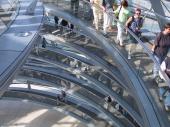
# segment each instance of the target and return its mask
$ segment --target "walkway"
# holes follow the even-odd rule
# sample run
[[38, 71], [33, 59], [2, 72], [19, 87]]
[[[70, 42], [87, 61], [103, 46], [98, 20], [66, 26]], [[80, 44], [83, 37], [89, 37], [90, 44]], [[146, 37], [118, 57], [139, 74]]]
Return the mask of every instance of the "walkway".
[[[128, 60], [127, 57], [128, 45], [127, 41], [128, 41], [126, 37], [125, 38], [125, 47], [121, 47], [115, 43], [116, 38], [115, 40], [116, 32], [118, 31], [113, 31], [115, 32], [109, 32], [108, 37], [107, 35], [108, 41], [108, 42], [119, 50], [127, 60], [136, 71], [137, 75], [141, 78], [143, 79], [145, 86], [149, 91], [152, 96], [160, 109], [159, 110], [158, 112], [161, 111], [161, 116], [165, 116], [164, 119], [165, 122], [169, 123], [169, 113], [165, 111], [163, 103], [159, 101], [159, 97], [157, 92], [158, 88], [157, 83], [153, 80], [152, 76], [152, 72], [153, 62], [148, 56], [145, 52], [141, 46], [137, 47], [137, 48], [134, 53], [131, 60]], [[145, 34], [145, 38], [143, 39], [144, 45], [148, 47], [149, 50], [151, 46], [151, 43], [153, 43], [153, 40], [155, 36], [155, 32], [156, 32], [160, 31], [158, 29], [158, 24], [156, 23], [153, 26], [153, 22], [155, 22], [147, 18], [146, 17], [144, 26], [143, 28], [147, 29], [146, 33], [143, 33], [144, 36]], [[82, 40], [82, 46], [90, 51], [90, 50], [94, 52], [94, 47], [101, 48], [100, 46], [96, 46], [96, 43], [89, 41], [87, 42], [89, 43], [84, 44]], [[94, 28], [91, 21], [86, 21], [86, 19], [84, 19], [83, 20], [82, 15], [84, 12], [80, 10], [80, 12], [78, 16], [80, 18], [86, 23]], [[107, 57], [109, 56], [102, 56], [105, 54], [100, 54], [101, 51], [96, 51], [96, 55], [97, 55], [103, 58], [107, 59], [107, 61], [112, 60]], [[68, 3], [64, 5], [68, 5], [63, 7], [67, 10], [68, 8], [69, 10], [69, 3]], [[64, 36], [67, 42], [68, 41], [69, 43], [70, 39], [70, 38]], [[155, 31], [152, 33], [148, 30], [152, 30], [153, 28], [158, 31]], [[77, 44], [81, 45], [81, 39], [75, 44]], [[56, 3], [62, 7], [62, 3], [58, 2], [60, 3]], [[101, 30], [100, 32], [98, 32], [96, 31], [97, 33], [102, 34]], [[113, 63], [111, 64], [116, 64], [112, 61]], [[149, 37], [153, 36], [150, 39]], [[151, 23], [152, 25], [152, 26], [150, 25]], [[57, 34], [56, 34], [57, 36], [59, 35]], [[148, 38], [149, 39], [149, 43], [148, 40]], [[144, 39], [146, 39], [147, 37], [147, 40]], [[152, 28], [150, 28], [151, 26]], [[54, 40], [54, 37], [53, 38]]]
[[[45, 39], [42, 44], [37, 44], [37, 45], [30, 54], [25, 64], [21, 68], [13, 83], [19, 82], [21, 85], [15, 84], [16, 87], [10, 87], [3, 97], [18, 97], [23, 99], [25, 98], [42, 103], [52, 102], [49, 105], [53, 103], [54, 107], [58, 104], [58, 95], [60, 95], [60, 90], [64, 88], [67, 96], [65, 98], [67, 101], [60, 100], [59, 105], [75, 113], [76, 117], [87, 122], [101, 121], [107, 123], [108, 121], [116, 126], [125, 127], [123, 126], [133, 127], [139, 125], [142, 127], [163, 127], [170, 124], [169, 118], [170, 116], [169, 112], [166, 112], [164, 108], [164, 103], [159, 101], [159, 96], [157, 92], [158, 88], [157, 84], [153, 79], [151, 69], [152, 71], [153, 62], [141, 46], [137, 47], [133, 54], [132, 59], [127, 60], [128, 40], [125, 34], [125, 46], [121, 47], [116, 43], [115, 39], [117, 31], [114, 25], [114, 31], [108, 32], [107, 36], [103, 36], [102, 31], [95, 31], [91, 20], [87, 20], [84, 16], [88, 16], [85, 8], [85, 13], [83, 9], [85, 3], [80, 2], [80, 10], [77, 19], [60, 10], [56, 12], [57, 16], [65, 17], [74, 24], [74, 30], [71, 31], [61, 26], [58, 27], [54, 26], [54, 20], [53, 20], [55, 10], [49, 10], [55, 5], [49, 5], [45, 6], [48, 12], [54, 14], [47, 17], [49, 18], [40, 33]], [[28, 103], [24, 101], [24, 110], [16, 102], [12, 108], [11, 119], [15, 119], [7, 121], [3, 120], [3, 126], [10, 125], [27, 126], [57, 126], [56, 121], [58, 121], [58, 117], [50, 119], [49, 125], [38, 123], [48, 117], [48, 110], [43, 107], [37, 107], [37, 105], [32, 109]], [[154, 37], [155, 35], [148, 24], [153, 24], [150, 19], [147, 18], [144, 25], [145, 31], [147, 27], [146, 33], [143, 33], [142, 44], [147, 47], [148, 52], [153, 41], [153, 37], [151, 39], [146, 37], [153, 35]], [[64, 8], [70, 14], [70, 2], [68, 1], [59, 0], [55, 2], [60, 8]], [[107, 108], [104, 98], [109, 95], [113, 97], [116, 104], [112, 104], [111, 108]], [[20, 112], [20, 110], [15, 109], [15, 105], [22, 110], [21, 115], [15, 111]], [[2, 105], [4, 103], [10, 105], [11, 101], [2, 101]], [[118, 103], [121, 108], [116, 110], [116, 106]], [[28, 105], [29, 112], [25, 109]], [[88, 28], [87, 29], [80, 28], [83, 26]], [[25, 83], [26, 87], [24, 88], [23, 82]], [[10, 115], [10, 108], [7, 108], [9, 112]], [[30, 119], [29, 115], [34, 116]], [[19, 116], [16, 120], [14, 117]], [[79, 22], [80, 18], [83, 22]], [[39, 114], [42, 117], [38, 117]], [[156, 23], [153, 25], [157, 26]], [[100, 28], [102, 29], [101, 23]], [[108, 52], [106, 49], [107, 46]]]

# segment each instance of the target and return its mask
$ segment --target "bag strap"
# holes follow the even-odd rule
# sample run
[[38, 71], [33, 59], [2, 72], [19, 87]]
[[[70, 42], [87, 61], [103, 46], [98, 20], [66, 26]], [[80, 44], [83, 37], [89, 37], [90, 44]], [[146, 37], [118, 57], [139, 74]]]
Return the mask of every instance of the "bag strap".
[[121, 10], [122, 6], [122, 5], [121, 4], [118, 14], [118, 17]]

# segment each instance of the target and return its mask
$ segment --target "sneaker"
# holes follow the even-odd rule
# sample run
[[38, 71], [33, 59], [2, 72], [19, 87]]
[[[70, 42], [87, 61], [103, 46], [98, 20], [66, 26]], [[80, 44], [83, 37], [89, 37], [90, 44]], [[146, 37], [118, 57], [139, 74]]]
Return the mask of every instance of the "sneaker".
[[109, 96], [108, 95], [105, 99], [106, 102], [111, 103], [113, 100], [114, 99]]
[[128, 55], [128, 59], [131, 59], [131, 55]]

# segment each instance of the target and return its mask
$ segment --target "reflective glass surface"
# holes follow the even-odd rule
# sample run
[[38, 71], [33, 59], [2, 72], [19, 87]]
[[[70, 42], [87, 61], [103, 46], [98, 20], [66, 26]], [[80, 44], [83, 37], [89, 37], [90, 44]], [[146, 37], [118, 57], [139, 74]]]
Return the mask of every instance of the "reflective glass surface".
[[0, 35], [7, 29], [10, 24], [14, 19], [17, 14], [17, 10], [19, 6], [18, 1], [19, 0], [1, 0], [0, 3]]

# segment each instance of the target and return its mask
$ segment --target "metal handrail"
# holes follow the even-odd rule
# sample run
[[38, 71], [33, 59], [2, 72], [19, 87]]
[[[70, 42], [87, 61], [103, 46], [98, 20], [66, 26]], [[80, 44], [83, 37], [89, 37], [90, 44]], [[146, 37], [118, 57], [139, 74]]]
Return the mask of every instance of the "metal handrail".
[[[160, 67], [160, 72], [163, 76], [167, 85], [170, 87], [170, 80], [166, 74], [166, 73], [162, 71], [159, 64], [155, 58], [154, 59], [153, 54], [151, 50], [149, 49], [148, 48], [145, 44], [144, 46], [144, 44], [132, 31], [128, 28], [126, 28], [122, 23], [122, 27], [124, 27], [124, 29], [128, 29], [127, 30], [137, 41], [142, 47], [144, 50], [155, 64], [156, 64], [159, 69]], [[82, 0], [82, 1], [87, 3], [91, 6], [92, 6], [91, 3], [86, 0]], [[163, 19], [167, 19], [166, 18], [158, 14], [154, 13], [155, 14], [163, 18]], [[115, 21], [116, 19], [116, 22], [119, 22], [119, 20], [117, 20], [117, 19], [114, 15], [113, 17]], [[148, 10], [146, 9], [148, 12], [151, 12], [151, 9]], [[101, 9], [103, 8], [98, 7]], [[146, 17], [146, 15], [143, 16]]]
[[[138, 37], [128, 28], [122, 24], [122, 26], [124, 29], [128, 29], [127, 30], [137, 41], [142, 47], [149, 56], [159, 69], [160, 71], [160, 72], [164, 78], [165, 80], [166, 85], [169, 86], [170, 89], [170, 80], [166, 73], [165, 72], [161, 70], [160, 65], [153, 55], [153, 52], [149, 49], [148, 48], [145, 44], [144, 46], [144, 43], [138, 38], [140, 37]], [[166, 18], [156, 13], [151, 11], [151, 9], [144, 9], [148, 12], [149, 12], [153, 13], [161, 18], [165, 20], [168, 20]], [[114, 20], [117, 20], [115, 21], [120, 23], [118, 19], [113, 15]], [[90, 4], [91, 3], [86, 0], [81, 0], [84, 1]], [[147, 13], [143, 16], [146, 17]], [[132, 7], [134, 7], [133, 5]], [[170, 18], [169, 16], [168, 18]]]
[[[95, 102], [94, 102], [87, 98], [83, 96], [80, 97], [80, 95], [76, 95], [76, 92], [73, 96], [73, 94], [69, 96], [71, 96], [75, 98], [81, 102], [82, 102], [88, 105], [93, 107], [97, 110], [98, 110], [103, 113], [103, 115], [107, 116], [105, 118], [105, 119], [110, 121], [111, 123], [117, 127], [125, 127], [125, 126], [119, 119], [114, 116], [108, 111], [105, 109], [100, 105], [99, 105]], [[27, 69], [32, 70], [39, 71], [50, 74], [55, 75], [57, 75], [65, 79], [70, 78], [73, 80], [75, 80], [73, 79], [78, 80], [74, 77], [68, 75], [70, 74], [65, 73], [67, 72], [63, 73], [51, 70], [50, 71], [47, 69], [46, 69], [39, 67], [28, 66], [24, 66], [23, 69]], [[49, 93], [48, 91], [48, 94], [55, 94], [53, 93]]]
[[[88, 52], [79, 46], [72, 43], [68, 43], [66, 42], [64, 43], [79, 51], [83, 54], [89, 57], [95, 65], [98, 65], [107, 70], [107, 71], [110, 75], [114, 77], [114, 80], [120, 84], [121, 86], [122, 87], [129, 91], [130, 91], [130, 90], [126, 84], [124, 80], [120, 75], [120, 73], [119, 73], [117, 68], [113, 66], [109, 65], [109, 63], [108, 63], [102, 59], [98, 57], [97, 56], [92, 54], [93, 53]], [[45, 49], [47, 48], [43, 49], [44, 50], [49, 50], [49, 48]], [[53, 49], [53, 51], [57, 52], [56, 48], [54, 51]], [[63, 51], [60, 51], [60, 55], [62, 52]], [[58, 40], [57, 40], [58, 42], [60, 41]], [[52, 49], [50, 50], [52, 51]], [[120, 76], [117, 76], [118, 75]]]
[[[137, 121], [139, 125], [143, 126], [143, 123], [140, 116], [139, 115], [135, 110], [131, 108], [127, 102], [123, 100], [114, 92], [109, 89], [105, 87], [104, 88], [104, 84], [92, 78], [86, 74], [82, 72], [81, 71], [79, 75], [86, 78], [87, 79], [89, 79], [87, 80], [93, 83], [89, 85], [92, 86], [94, 86], [100, 90], [99, 92], [106, 93], [104, 94], [108, 94], [113, 97], [114, 97], [115, 101], [116, 99], [117, 101], [131, 116]], [[48, 61], [41, 58], [35, 58], [42, 62], [48, 63], [58, 67], [64, 70], [66, 70], [70, 72], [71, 74], [72, 72], [73, 71], [71, 67], [62, 63], [53, 63], [52, 61]], [[42, 65], [37, 65], [40, 66]]]
[[[23, 99], [28, 99], [27, 101], [30, 102], [37, 103], [52, 109], [52, 110], [64, 113], [66, 115], [72, 116], [73, 117], [83, 123], [87, 125], [89, 124], [93, 126], [91, 127], [95, 127], [95, 126], [91, 117], [85, 118], [84, 117], [77, 114], [72, 111], [70, 111], [61, 107], [54, 107], [54, 105], [44, 102], [42, 102], [42, 100], [40, 99], [44, 98], [48, 100], [48, 97], [47, 98], [48, 94], [44, 95], [42, 95], [42, 98], [39, 97], [38, 92], [36, 95], [33, 91], [31, 92], [24, 92], [24, 95], [28, 95], [29, 97], [27, 98], [27, 97]], [[16, 88], [12, 88], [11, 90], [7, 91], [7, 94], [14, 93], [12, 92], [17, 93], [18, 93], [17, 96], [12, 97], [7, 95], [3, 96], [2, 99], [3, 100], [10, 100], [12, 99], [13, 101], [19, 100], [19, 101], [23, 100], [22, 96], [23, 97], [22, 93], [23, 95], [23, 91]], [[36, 101], [32, 99], [33, 98], [39, 98], [39, 101], [36, 100]], [[31, 96], [32, 98], [28, 98]], [[54, 96], [55, 98], [55, 95]], [[15, 100], [14, 99], [15, 97]]]
[[[87, 36], [91, 37], [92, 41], [93, 40], [100, 45], [101, 45], [106, 52], [107, 53], [113, 58], [116, 59], [117, 65], [121, 68], [119, 68], [122, 73], [122, 74], [126, 72], [130, 75], [132, 76], [128, 78], [125, 79], [132, 85], [131, 88], [132, 89], [140, 89], [140, 94], [133, 91], [133, 94], [138, 96], [135, 97], [135, 98], [139, 107], [140, 112], [142, 115], [146, 126], [153, 126], [155, 127], [155, 122], [157, 122], [156, 126], [162, 126], [163, 123], [158, 115], [159, 115], [157, 110], [155, 110], [156, 106], [155, 108], [154, 103], [148, 92], [144, 87], [144, 85], [142, 81], [139, 76], [137, 76], [133, 69], [130, 67], [128, 63], [121, 54], [115, 47], [110, 47], [110, 43], [109, 45], [106, 40], [100, 35], [99, 35], [91, 30], [87, 27], [86, 28], [82, 22], [81, 24], [81, 21], [72, 17], [63, 11], [51, 5], [49, 5], [48, 8], [49, 13], [53, 13], [52, 14], [62, 18], [66, 19], [70, 22], [74, 24], [76, 20], [77, 25], [82, 29], [82, 31], [86, 32]], [[141, 103], [148, 103], [147, 107]], [[152, 117], [149, 117], [151, 113], [153, 113]], [[121, 66], [124, 66], [122, 69]], [[154, 120], [154, 124], [153, 122]], [[121, 57], [118, 57], [119, 56]]]

